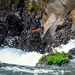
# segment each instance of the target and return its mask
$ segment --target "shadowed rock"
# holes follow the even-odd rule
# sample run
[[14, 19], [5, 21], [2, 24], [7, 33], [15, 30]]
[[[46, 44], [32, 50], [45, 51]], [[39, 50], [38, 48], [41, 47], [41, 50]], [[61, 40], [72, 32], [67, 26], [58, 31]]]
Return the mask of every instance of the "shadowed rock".
[[69, 54], [75, 55], [75, 48], [71, 49], [70, 49], [68, 53]]

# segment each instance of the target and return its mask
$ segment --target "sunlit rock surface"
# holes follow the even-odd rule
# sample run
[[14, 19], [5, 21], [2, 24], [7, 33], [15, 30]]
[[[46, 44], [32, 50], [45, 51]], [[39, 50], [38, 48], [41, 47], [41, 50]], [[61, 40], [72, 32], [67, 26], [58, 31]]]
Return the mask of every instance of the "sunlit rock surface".
[[61, 22], [61, 25], [63, 23], [63, 19], [64, 19], [68, 12], [75, 8], [75, 0], [50, 0], [47, 5], [45, 9], [45, 16], [43, 13], [43, 18], [41, 20], [41, 24], [44, 25], [44, 24], [47, 20], [51, 13], [54, 12], [58, 15], [56, 16], [60, 16], [62, 18], [60, 22]]
[[72, 31], [75, 31], [75, 9], [73, 9], [70, 14], [70, 16], [72, 19], [72, 28], [71, 26]]

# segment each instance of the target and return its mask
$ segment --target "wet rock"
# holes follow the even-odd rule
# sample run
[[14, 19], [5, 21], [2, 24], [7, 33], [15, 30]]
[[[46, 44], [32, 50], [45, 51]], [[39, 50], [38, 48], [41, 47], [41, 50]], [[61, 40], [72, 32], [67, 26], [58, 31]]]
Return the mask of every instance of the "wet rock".
[[12, 0], [14, 1], [10, 0], [0, 0], [0, 10], [3, 9], [11, 8], [13, 11], [18, 11], [18, 5], [20, 1], [21, 0]]
[[70, 49], [68, 53], [73, 54], [71, 55], [75, 55], [75, 48], [71, 49]]
[[[73, 34], [74, 36], [74, 33], [71, 33], [71, 29], [72, 21], [69, 15], [66, 17], [67, 13], [71, 10], [73, 9], [71, 8], [74, 8], [75, 5], [72, 5], [74, 6], [70, 8], [70, 9], [67, 7], [66, 6], [69, 2], [69, 4], [73, 4], [71, 2], [67, 0], [63, 1], [59, 0], [52, 0], [54, 1], [50, 0], [48, 3], [48, 4], [45, 9], [45, 14], [43, 14], [43, 16], [41, 20], [41, 23], [43, 27], [44, 25], [44, 29], [45, 31], [43, 31], [47, 34], [45, 36], [44, 38], [46, 39], [47, 43], [51, 43], [49, 44], [54, 47], [58, 46], [63, 43], [66, 44], [68, 41], [69, 40], [72, 38], [74, 38]], [[51, 30], [49, 32], [48, 28], [49, 30], [48, 26], [49, 27], [48, 25], [50, 25], [45, 23], [48, 22], [48, 18], [50, 17], [53, 12], [56, 16], [57, 19], [60, 15], [61, 20], [60, 18], [60, 21], [56, 24], [58, 25], [57, 29], [56, 27], [53, 27], [53, 23], [50, 27]], [[49, 23], [51, 21], [50, 19]], [[47, 31], [47, 33], [45, 32], [46, 31]], [[65, 22], [64, 20], [65, 18]], [[55, 31], [56, 29], [56, 33]], [[53, 35], [55, 36], [52, 36]]]
[[[15, 12], [14, 9], [12, 10], [11, 11], [12, 7], [14, 8], [13, 5], [15, 2], [16, 1], [12, 1], [10, 5], [10, 7], [11, 9], [9, 9], [10, 13], [9, 13], [5, 16], [6, 18], [6, 20], [5, 20], [0, 21], [0, 32], [1, 30], [0, 35], [1, 39], [0, 40], [0, 45], [5, 46], [13, 47], [21, 49], [27, 51], [36, 51], [41, 53], [45, 53], [46, 52], [45, 49], [47, 45], [47, 43], [42, 41], [41, 40], [39, 32], [33, 33], [32, 30], [36, 29], [41, 28], [40, 19], [38, 19], [40, 18], [36, 19], [36, 13], [30, 12], [25, 11], [28, 9], [28, 5], [26, 3], [25, 5], [25, 0], [19, 0], [19, 4], [17, 8], [19, 8], [19, 13]], [[6, 12], [6, 11], [5, 7], [4, 9], [0, 9], [2, 10]], [[27, 15], [24, 14], [27, 12]], [[3, 18], [4, 20], [4, 16]], [[1, 18], [3, 17], [0, 17]]]
[[[48, 44], [50, 44], [51, 47], [56, 47], [60, 45], [63, 43], [63, 44], [66, 44], [70, 39], [75, 39], [75, 33], [71, 31], [71, 26], [72, 26], [72, 20], [69, 14], [66, 16], [66, 18], [65, 18], [64, 23], [62, 25], [56, 25], [54, 28], [53, 26], [47, 31], [46, 34], [44, 38]], [[52, 27], [53, 27], [53, 28]], [[52, 29], [51, 29], [52, 28]], [[52, 37], [53, 36], [53, 37]]]
[[45, 67], [49, 65], [42, 63], [38, 63], [37, 62], [36, 67]]
[[15, 16], [17, 15], [11, 14], [7, 16], [7, 19], [9, 26], [8, 36], [9, 35], [11, 36], [20, 35], [23, 29], [23, 25], [21, 19], [18, 18], [20, 17]]
[[73, 38], [74, 37], [74, 33], [72, 33], [71, 28], [72, 24], [72, 20], [68, 14], [67, 17], [66, 17], [64, 22], [63, 25], [58, 25], [57, 29], [56, 30], [56, 34], [55, 39], [58, 40], [57, 43], [60, 41], [59, 45], [60, 44], [62, 44], [62, 43], [66, 44], [68, 41], [69, 40]]
[[7, 16], [7, 21], [6, 22], [0, 21], [0, 30], [1, 40], [2, 42], [0, 44], [3, 44], [4, 43], [4, 39], [7, 37], [11, 36], [11, 37], [15, 36], [20, 35], [23, 29], [23, 25], [21, 21], [18, 17], [13, 14]]
[[14, 12], [14, 13], [19, 11], [20, 9], [18, 5], [19, 5], [20, 0], [12, 0], [14, 1], [10, 0], [0, 0], [0, 20], [2, 21], [6, 21], [6, 17], [10, 14]]
[[[32, 30], [35, 29], [40, 28], [40, 23], [39, 25], [40, 22], [36, 19], [35, 18], [33, 19], [29, 17], [30, 18], [25, 21], [24, 29], [21, 34], [21, 38], [22, 38], [20, 41], [20, 43], [22, 43], [24, 49], [25, 47], [26, 51], [35, 51], [44, 53], [45, 52], [44, 49], [46, 46], [46, 42], [45, 44], [42, 40], [41, 42], [40, 34], [38, 32], [32, 33]], [[39, 46], [39, 50], [38, 48]], [[31, 20], [31, 21], [30, 22], [30, 20]], [[35, 45], [36, 45], [36, 46], [35, 47]]]
[[4, 46], [15, 47], [16, 41], [15, 42], [16, 39], [10, 36], [6, 37], [4, 40], [4, 45], [3, 43]]
[[5, 22], [0, 21], [0, 46], [4, 41], [5, 36], [6, 37], [8, 29], [8, 24], [9, 23]]
[[[25, 0], [19, 0], [19, 3], [17, 7], [20, 10], [15, 9], [16, 10], [14, 11], [14, 3], [16, 4], [15, 1], [11, 1], [12, 4], [10, 4], [11, 11], [9, 8], [10, 13], [9, 13], [5, 16], [6, 18], [5, 20], [1, 21], [0, 22], [0, 35], [1, 41], [0, 39], [0, 44], [7, 45], [11, 47], [14, 47], [19, 48], [26, 51], [36, 51], [42, 53], [50, 52], [52, 50], [51, 47], [55, 47], [61, 45], [59, 44], [64, 43], [66, 44], [68, 40], [73, 38], [74, 40], [75, 36], [74, 37], [75, 33], [71, 31], [72, 20], [71, 19], [68, 14], [63, 24], [63, 20], [62, 21], [60, 20], [61, 21], [60, 24], [62, 24], [63, 25], [58, 25], [59, 23], [56, 23], [58, 19], [59, 15], [60, 16], [62, 20], [63, 19], [62, 16], [65, 17], [66, 14], [67, 14], [67, 9], [65, 12], [65, 8], [66, 9], [63, 5], [59, 0], [50, 0], [48, 5], [47, 6], [45, 10], [45, 13], [43, 13], [43, 16], [42, 20], [38, 17], [42, 16], [41, 14], [40, 16], [38, 12], [38, 15], [36, 19], [36, 13], [37, 15], [36, 11], [40, 11], [42, 7], [34, 8], [34, 10], [30, 11], [28, 11], [28, 7], [30, 7], [26, 4], [28, 4], [28, 1], [26, 0], [26, 3]], [[44, 34], [46, 34], [43, 41], [41, 40], [39, 32], [32, 33], [34, 32], [31, 31], [39, 28], [43, 29], [42, 28], [41, 25], [42, 23], [45, 25], [43, 25], [44, 27]], [[2, 10], [6, 12], [6, 11], [2, 6]], [[46, 32], [50, 29], [48, 28], [52, 29], [48, 32]], [[40, 20], [43, 21], [41, 24], [40, 21]], [[2, 15], [1, 19], [3, 17], [3, 20], [4, 18]], [[48, 22], [45, 23], [45, 21], [46, 21]], [[55, 25], [53, 28], [54, 23]], [[46, 0], [42, 1], [45, 3], [44, 1]], [[15, 12], [15, 11], [17, 11], [19, 12]], [[60, 10], [59, 8], [60, 5]], [[12, 8], [13, 6], [13, 10]], [[65, 13], [66, 13], [65, 15], [64, 13]], [[47, 26], [48, 25], [50, 26]]]
[[67, 55], [64, 51], [63, 53], [63, 51], [59, 53], [59, 51], [58, 53], [56, 49], [54, 53], [54, 51], [51, 51], [49, 54], [45, 55], [44, 55], [41, 57], [36, 65], [37, 66], [52, 65], [56, 65], [60, 66], [66, 63], [68, 63], [70, 58], [72, 59], [72, 55], [70, 54]]

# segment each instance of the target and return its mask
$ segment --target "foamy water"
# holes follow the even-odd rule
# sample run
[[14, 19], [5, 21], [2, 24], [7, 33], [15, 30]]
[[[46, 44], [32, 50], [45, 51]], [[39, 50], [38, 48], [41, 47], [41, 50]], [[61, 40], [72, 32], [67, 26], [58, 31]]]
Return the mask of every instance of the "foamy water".
[[[25, 52], [19, 49], [6, 47], [4, 48], [0, 48], [0, 61], [4, 63], [16, 64], [21, 65], [35, 66], [38, 61], [43, 54], [42, 54], [35, 52]], [[54, 48], [58, 50], [57, 51], [61, 52], [62, 51], [66, 52], [66, 53], [71, 49], [75, 47], [75, 40], [71, 40], [65, 45], [63, 45], [63, 44], [58, 47]]]
[[0, 61], [6, 63], [14, 64], [23, 65], [35, 66], [38, 61], [42, 55], [42, 54], [35, 52], [25, 52], [19, 49], [13, 48], [9, 48], [8, 47], [0, 49]]
[[[6, 47], [4, 48], [0, 48], [0, 62], [1, 60], [0, 65], [0, 75], [74, 75], [75, 73], [75, 59], [72, 59], [69, 64], [68, 64], [64, 66], [58, 67], [60, 66], [52, 66], [54, 65], [50, 66], [48, 66], [41, 68], [42, 67], [37, 68], [39, 67], [35, 67], [36, 64], [42, 55], [42, 54], [35, 52], [25, 52], [19, 49]], [[62, 50], [64, 51], [67, 52], [70, 50], [68, 49], [71, 49], [75, 47], [75, 40], [71, 40], [67, 43], [69, 44], [63, 45], [63, 44], [56, 48], [60, 53]]]
[[75, 40], [70, 39], [72, 40], [68, 41], [69, 42], [65, 45], [63, 44], [58, 47], [54, 48], [59, 52], [64, 51], [66, 54], [70, 49], [75, 48]]

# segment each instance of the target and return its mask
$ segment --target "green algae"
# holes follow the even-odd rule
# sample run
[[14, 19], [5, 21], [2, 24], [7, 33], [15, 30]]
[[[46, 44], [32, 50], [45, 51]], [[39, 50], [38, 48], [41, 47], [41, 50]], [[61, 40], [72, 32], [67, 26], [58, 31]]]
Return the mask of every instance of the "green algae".
[[47, 55], [43, 55], [39, 60], [39, 62], [40, 64]]
[[69, 62], [70, 61], [69, 56], [72, 56], [69, 54], [70, 55], [65, 55], [67, 54], [63, 51], [59, 53], [59, 52], [56, 51], [58, 50], [55, 50], [56, 54], [54, 54], [54, 51], [51, 51], [50, 55], [44, 55], [39, 59], [39, 63], [44, 63], [45, 61], [47, 65], [57, 65], [62, 66], [60, 65], [65, 64]]
[[57, 55], [53, 56], [48, 56], [47, 59], [47, 64], [50, 65], [61, 65], [66, 63], [69, 62], [69, 58], [68, 57], [64, 57], [60, 55], [57, 56]]
[[[42, 17], [41, 16], [44, 12], [44, 10], [49, 0], [36, 0], [38, 1], [32, 0], [33, 1], [29, 0], [28, 1], [28, 8], [25, 13], [26, 16], [29, 12], [33, 12], [36, 13], [36, 18]], [[27, 1], [28, 0], [25, 0], [25, 4]]]

